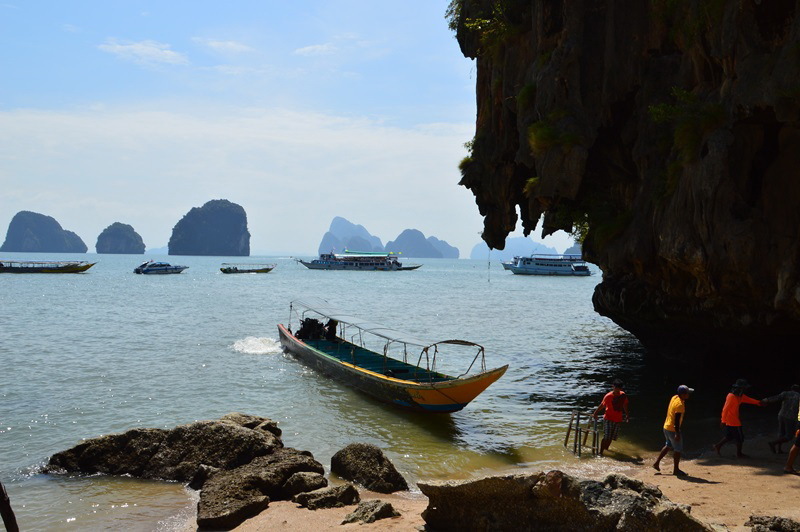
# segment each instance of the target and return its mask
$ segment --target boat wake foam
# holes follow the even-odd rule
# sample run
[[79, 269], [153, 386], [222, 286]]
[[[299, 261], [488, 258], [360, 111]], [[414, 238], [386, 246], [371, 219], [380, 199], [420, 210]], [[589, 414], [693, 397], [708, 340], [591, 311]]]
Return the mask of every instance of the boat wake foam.
[[231, 347], [233, 350], [241, 353], [262, 355], [267, 354], [279, 354], [283, 351], [279, 341], [272, 338], [264, 337], [247, 337], [243, 339], [235, 341]]

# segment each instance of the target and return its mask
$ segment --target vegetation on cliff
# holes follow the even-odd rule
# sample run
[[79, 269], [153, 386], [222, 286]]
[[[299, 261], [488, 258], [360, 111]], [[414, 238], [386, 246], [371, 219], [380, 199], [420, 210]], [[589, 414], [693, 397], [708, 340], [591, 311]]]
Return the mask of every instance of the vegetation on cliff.
[[477, 114], [475, 136], [467, 145], [471, 153], [461, 164], [461, 184], [472, 191], [484, 220], [483, 238], [491, 247], [502, 249], [506, 237], [520, 221], [526, 236], [542, 221], [543, 235], [563, 230], [573, 233], [582, 244], [584, 257], [602, 267], [605, 277], [594, 293], [595, 308], [661, 351], [733, 349], [739, 351], [763, 345], [779, 347], [800, 336], [800, 204], [800, 14], [795, 0], [656, 0], [641, 2], [577, 4], [559, 0], [453, 0], [446, 14], [464, 54], [477, 60]]
[[0, 247], [0, 251], [13, 252], [42, 252], [65, 253], [85, 253], [88, 249], [80, 237], [72, 231], [64, 230], [58, 222], [52, 217], [29, 211], [20, 211], [12, 219], [9, 225], [5, 241]]
[[199, 208], [192, 208], [174, 227], [168, 245], [170, 255], [231, 256], [250, 256], [250, 234], [247, 227], [247, 218], [244, 209], [240, 206], [227, 200], [211, 200]]

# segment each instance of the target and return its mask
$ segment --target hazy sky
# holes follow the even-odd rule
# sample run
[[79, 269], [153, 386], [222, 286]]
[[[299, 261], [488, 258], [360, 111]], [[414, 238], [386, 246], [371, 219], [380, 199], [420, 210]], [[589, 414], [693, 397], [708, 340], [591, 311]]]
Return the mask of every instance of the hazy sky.
[[[75, 231], [93, 252], [98, 233], [115, 221], [131, 224], [150, 248], [165, 246], [177, 221], [190, 209], [213, 199], [228, 199], [246, 209], [253, 254], [314, 254], [334, 215], [363, 225], [385, 243], [411, 227], [456, 245], [464, 258], [478, 241], [483, 224], [471, 193], [459, 185], [458, 163], [466, 153], [463, 143], [473, 138], [475, 114], [475, 70], [473, 62], [463, 57], [444, 17], [448, 0], [408, 0], [399, 4], [373, 0], [238, 0], [231, 2], [196, 0], [123, 1], [0, 0], [0, 239], [16, 211], [29, 210], [55, 217], [65, 229]], [[572, 242], [564, 233], [543, 241], [561, 251]]]

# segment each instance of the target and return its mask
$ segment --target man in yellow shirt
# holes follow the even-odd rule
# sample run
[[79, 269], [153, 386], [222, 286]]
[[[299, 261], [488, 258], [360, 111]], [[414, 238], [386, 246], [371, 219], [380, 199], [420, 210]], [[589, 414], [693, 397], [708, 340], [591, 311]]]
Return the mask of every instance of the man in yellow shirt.
[[683, 441], [681, 427], [685, 414], [685, 402], [694, 390], [685, 385], [679, 385], [676, 395], [671, 398], [665, 422], [663, 426], [663, 430], [666, 440], [666, 442], [653, 466], [658, 471], [660, 471], [660, 462], [671, 449], [673, 452], [673, 457], [674, 461], [673, 474], [677, 476], [684, 476], [687, 474], [679, 468], [680, 459], [683, 448]]

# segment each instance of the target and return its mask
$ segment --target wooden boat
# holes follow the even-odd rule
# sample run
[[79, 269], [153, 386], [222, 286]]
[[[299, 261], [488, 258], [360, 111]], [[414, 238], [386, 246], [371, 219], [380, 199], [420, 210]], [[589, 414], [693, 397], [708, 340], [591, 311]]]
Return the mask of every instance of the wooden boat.
[[[476, 343], [462, 340], [448, 340], [436, 342], [422, 340], [379, 324], [366, 321], [334, 308], [323, 299], [294, 300], [290, 305], [290, 316], [295, 315], [300, 319], [300, 328], [293, 334], [291, 326], [278, 325], [281, 344], [284, 349], [315, 369], [381, 401], [413, 411], [445, 413], [455, 412], [463, 408], [506, 372], [508, 365], [494, 369], [486, 370], [484, 348]], [[453, 347], [477, 350], [465, 372], [453, 377], [437, 370], [445, 349]], [[327, 320], [327, 325], [323, 325], [320, 319]], [[419, 354], [412, 354], [418, 348]]]
[[150, 274], [148, 275], [156, 274], [160, 275], [167, 274], [178, 274], [189, 267], [188, 266], [178, 265], [172, 265], [168, 263], [159, 261], [150, 260], [143, 263], [133, 270], [135, 274]]
[[274, 269], [276, 265], [274, 264], [253, 264], [231, 263], [223, 263], [221, 266], [220, 271], [225, 274], [246, 273], [267, 273]]
[[527, 275], [546, 275], [569, 276], [590, 276], [591, 272], [586, 263], [579, 255], [534, 254], [529, 257], [515, 257], [512, 261], [502, 263], [505, 270], [511, 270], [514, 274]]
[[84, 272], [96, 264], [85, 261], [24, 261], [2, 260], [0, 263], [0, 273], [79, 273]]
[[309, 269], [326, 270], [384, 271], [401, 271], [414, 270], [420, 268], [421, 264], [406, 265], [399, 261], [396, 253], [390, 252], [361, 252], [345, 250], [343, 254], [333, 253], [320, 254], [319, 258], [310, 261], [296, 260]]

